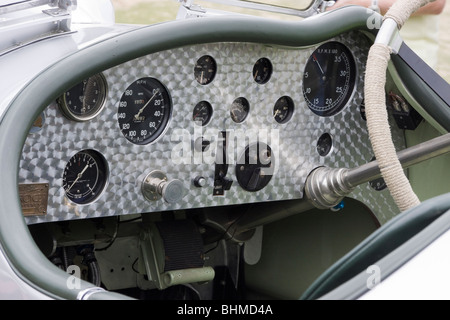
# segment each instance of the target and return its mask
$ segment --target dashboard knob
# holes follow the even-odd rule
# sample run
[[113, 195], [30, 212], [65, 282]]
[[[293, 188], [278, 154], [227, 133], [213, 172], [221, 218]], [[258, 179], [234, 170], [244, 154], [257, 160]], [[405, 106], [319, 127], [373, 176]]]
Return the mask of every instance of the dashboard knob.
[[194, 184], [195, 186], [200, 188], [205, 186], [207, 181], [206, 180], [203, 176], [197, 176], [194, 180]]
[[185, 195], [183, 182], [181, 180], [177, 179], [168, 180], [165, 174], [158, 170], [154, 170], [147, 175], [144, 179], [141, 189], [144, 196], [147, 200], [151, 201], [155, 201], [163, 198], [166, 202], [171, 204], [176, 203], [182, 199]]

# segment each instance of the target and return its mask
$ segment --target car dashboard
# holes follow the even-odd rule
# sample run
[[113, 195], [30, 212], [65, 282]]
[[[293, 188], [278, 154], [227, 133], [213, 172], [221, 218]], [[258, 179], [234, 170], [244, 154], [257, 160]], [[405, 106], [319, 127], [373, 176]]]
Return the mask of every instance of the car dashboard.
[[[18, 190], [7, 188], [0, 195], [6, 222], [0, 225], [2, 245], [8, 248], [17, 269], [55, 298], [82, 299], [87, 291], [98, 295], [118, 293], [120, 298], [184, 300], [251, 299], [296, 299], [330, 266], [399, 213], [384, 180], [377, 175], [361, 182], [340, 198], [338, 204], [321, 209], [308, 192], [308, 183], [320, 167], [342, 170], [374, 164], [374, 155], [367, 128], [364, 98], [367, 57], [377, 31], [367, 26], [368, 11], [358, 7], [348, 7], [292, 22], [236, 15], [225, 15], [173, 21], [147, 26], [118, 25], [95, 27], [83, 25], [72, 31], [19, 48], [0, 58], [5, 70], [19, 70], [20, 61], [32, 62], [37, 53], [51, 52], [29, 69], [2, 84], [13, 92], [1, 104], [0, 149], [9, 151], [0, 160], [5, 185], [18, 185]], [[403, 112], [420, 106], [402, 80], [416, 81], [402, 61], [390, 65], [385, 89], [389, 123], [395, 148], [402, 151], [411, 145], [408, 136], [421, 140], [422, 118], [412, 119]], [[426, 97], [435, 97], [425, 89], [416, 89]], [[72, 278], [73, 272], [78, 273], [81, 282]], [[18, 171], [9, 170], [15, 163]]]
[[[364, 118], [363, 85], [365, 64], [370, 43], [365, 33], [352, 31], [313, 46], [296, 48], [286, 48], [262, 44], [222, 42], [199, 45], [192, 45], [142, 56], [95, 74], [55, 99], [38, 118], [39, 123], [31, 129], [24, 146], [19, 175], [22, 187], [34, 184], [48, 186], [48, 207], [41, 212], [33, 211], [25, 216], [27, 224], [199, 208], [298, 199], [302, 198], [306, 176], [318, 166], [353, 167], [369, 162], [373, 158]], [[393, 203], [385, 190], [370, 183], [356, 189], [352, 196], [369, 206], [383, 220], [380, 197], [384, 199], [382, 204]], [[403, 147], [402, 135], [396, 135], [397, 147]]]

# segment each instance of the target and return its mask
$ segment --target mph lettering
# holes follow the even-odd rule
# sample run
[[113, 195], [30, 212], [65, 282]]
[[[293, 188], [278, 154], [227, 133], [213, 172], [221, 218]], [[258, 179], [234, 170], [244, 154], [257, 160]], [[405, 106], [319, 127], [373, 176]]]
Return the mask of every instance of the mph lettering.
[[274, 314], [270, 305], [222, 305], [220, 309], [216, 309], [211, 307], [203, 306], [189, 306], [186, 304], [183, 306], [178, 307], [177, 312], [178, 315], [202, 315], [206, 318], [210, 316], [212, 312], [213, 313], [221, 313], [221, 315], [258, 315], [256, 314], [265, 315], [269, 314], [272, 315]]

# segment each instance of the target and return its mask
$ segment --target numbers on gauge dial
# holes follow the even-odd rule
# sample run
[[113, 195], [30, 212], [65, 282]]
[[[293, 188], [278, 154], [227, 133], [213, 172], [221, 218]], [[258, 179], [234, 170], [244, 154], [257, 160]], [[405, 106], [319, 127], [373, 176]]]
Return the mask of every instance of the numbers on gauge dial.
[[105, 104], [107, 89], [106, 78], [100, 73], [92, 76], [84, 80], [65, 92], [59, 100], [60, 106], [65, 116], [72, 120], [79, 121], [85, 121], [90, 120], [97, 116], [101, 111]]
[[106, 186], [108, 171], [106, 161], [101, 154], [94, 150], [83, 150], [72, 156], [66, 165], [63, 174], [63, 186], [66, 196], [73, 202], [79, 204], [85, 204], [95, 201]]
[[294, 110], [294, 103], [292, 99], [288, 96], [281, 96], [276, 102], [273, 109], [273, 116], [276, 122], [280, 123], [281, 124], [287, 123], [291, 118], [293, 114]]
[[332, 41], [334, 42], [328, 42], [320, 46], [312, 53], [307, 62], [304, 70], [303, 81], [303, 94], [306, 102], [311, 111], [320, 116], [331, 116], [342, 110], [352, 96], [356, 77], [356, 66], [352, 55], [349, 49], [343, 43]]
[[215, 60], [212, 56], [206, 55], [204, 55], [197, 60], [194, 69], [194, 76], [197, 82], [202, 85], [206, 85], [212, 82], [216, 74], [217, 70], [217, 65]]
[[171, 115], [172, 105], [169, 93], [165, 86], [161, 82], [154, 78], [147, 77], [136, 80], [125, 90], [120, 101], [117, 116], [119, 126], [122, 133], [127, 140], [135, 144], [142, 145], [154, 142], [164, 131], [169, 121]]
[[232, 120], [236, 123], [241, 123], [246, 119], [248, 115], [250, 110], [250, 106], [248, 101], [246, 98], [242, 97], [237, 97], [233, 102], [230, 107], [230, 115]]
[[193, 114], [192, 116], [195, 123], [201, 126], [204, 126], [209, 123], [210, 120], [212, 116], [213, 110], [211, 104], [207, 101], [199, 101], [193, 109]]

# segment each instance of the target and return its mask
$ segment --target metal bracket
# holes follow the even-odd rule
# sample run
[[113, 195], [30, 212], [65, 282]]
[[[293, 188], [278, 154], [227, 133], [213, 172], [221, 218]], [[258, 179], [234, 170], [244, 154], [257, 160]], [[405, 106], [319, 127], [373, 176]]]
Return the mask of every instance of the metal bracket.
[[394, 19], [388, 18], [383, 22], [375, 40], [375, 43], [379, 44], [383, 44], [387, 46], [391, 49], [393, 54], [398, 54], [398, 53], [403, 42], [403, 39], [401, 38], [397, 24]]
[[[208, 2], [238, 7], [255, 10], [265, 11], [274, 13], [290, 15], [305, 18], [312, 16], [325, 11], [326, 7], [333, 5], [336, 1], [316, 0], [308, 7], [304, 10], [269, 4], [261, 3], [245, 0], [204, 0]], [[194, 3], [194, 0], [177, 0], [181, 5], [177, 18], [183, 18], [202, 17], [210, 15], [225, 14], [229, 14], [232, 12], [228, 12], [210, 9], [206, 9]]]
[[71, 11], [77, 7], [77, 0], [31, 0], [17, 2], [6, 5], [0, 5], [0, 56], [8, 53], [22, 47], [50, 38], [67, 34], [72, 32], [70, 27], [71, 21]]

